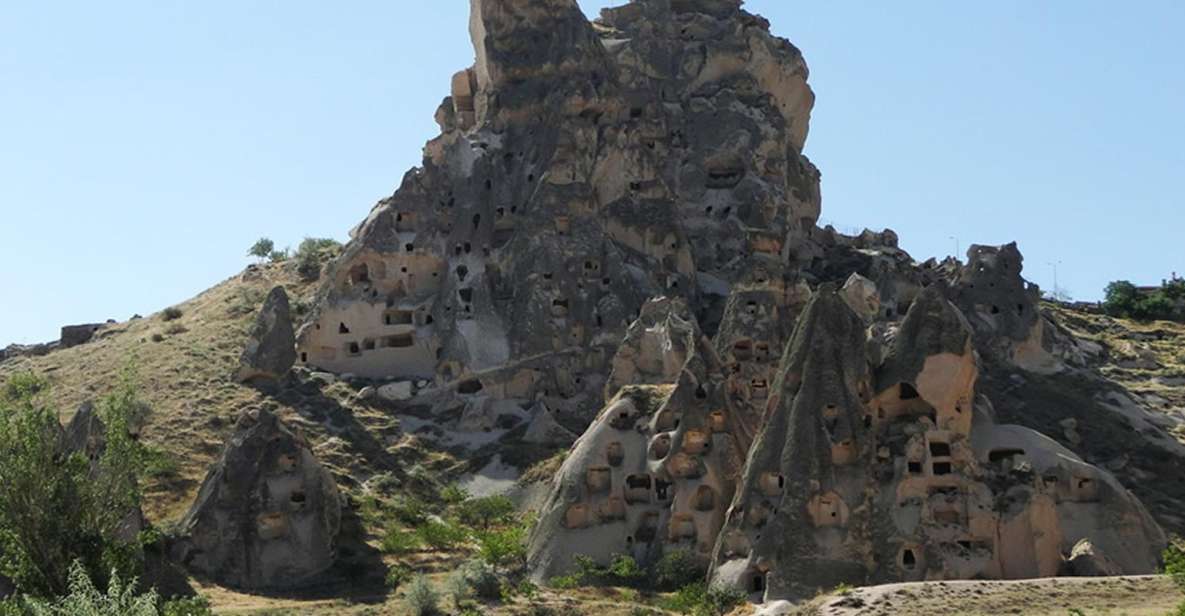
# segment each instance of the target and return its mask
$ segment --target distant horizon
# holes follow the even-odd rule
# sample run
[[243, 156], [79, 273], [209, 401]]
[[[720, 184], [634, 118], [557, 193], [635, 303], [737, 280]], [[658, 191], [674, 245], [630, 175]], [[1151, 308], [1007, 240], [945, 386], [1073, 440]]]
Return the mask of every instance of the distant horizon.
[[[0, 275], [7, 300], [0, 303], [0, 346], [53, 341], [63, 325], [121, 320], [177, 304], [240, 272], [251, 260], [246, 251], [261, 235], [293, 248], [306, 236], [347, 240], [347, 233], [420, 162], [422, 145], [439, 132], [432, 118], [453, 72], [473, 63], [466, 2], [450, 6], [394, 6], [370, 0], [341, 11], [308, 0], [251, 4], [217, 0], [199, 6], [133, 0], [114, 6], [74, 2], [0, 7], [0, 136], [0, 208], [7, 233], [0, 247]], [[1024, 277], [1052, 293], [1056, 285], [1077, 300], [1098, 301], [1110, 280], [1153, 286], [1185, 270], [1185, 251], [1178, 248], [1185, 218], [1178, 180], [1185, 165], [1185, 73], [1178, 65], [1185, 52], [1185, 4], [1153, 0], [1119, 10], [1099, 0], [1049, 6], [1009, 0], [982, 6], [926, 2], [847, 9], [832, 4], [749, 0], [745, 5], [803, 51], [817, 99], [805, 152], [823, 172], [822, 226], [832, 223], [840, 232], [892, 228], [916, 261], [964, 254], [970, 245], [1017, 242], [1026, 259]], [[589, 16], [617, 1], [581, 1]]]

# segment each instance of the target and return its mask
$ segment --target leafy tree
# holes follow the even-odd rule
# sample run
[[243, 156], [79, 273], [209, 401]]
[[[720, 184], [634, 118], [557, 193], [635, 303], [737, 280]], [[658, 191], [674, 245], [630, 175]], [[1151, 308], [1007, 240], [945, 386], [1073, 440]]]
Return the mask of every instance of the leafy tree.
[[121, 580], [136, 577], [143, 563], [138, 537], [129, 536], [128, 517], [140, 504], [139, 478], [149, 456], [132, 436], [132, 428], [143, 416], [145, 406], [139, 402], [131, 373], [127, 371], [117, 389], [98, 404], [99, 415], [108, 429], [101, 458], [92, 462], [83, 452], [64, 452], [57, 413], [44, 402], [45, 380], [28, 374], [12, 376], [5, 385], [0, 405], [0, 573], [14, 582], [21, 593], [50, 598], [69, 594], [80, 582], [70, 569], [78, 562], [92, 578], [102, 583], [113, 581], [112, 570]]
[[467, 533], [464, 528], [445, 521], [430, 520], [416, 530], [421, 541], [433, 550], [442, 551], [450, 549], [463, 542], [467, 539]]
[[704, 562], [688, 549], [675, 549], [665, 553], [654, 566], [653, 575], [656, 588], [665, 591], [673, 591], [703, 581], [707, 575], [707, 569]]
[[274, 242], [270, 239], [265, 237], [256, 241], [251, 247], [248, 252], [248, 256], [252, 256], [262, 260], [268, 258], [273, 252], [275, 248]]
[[1104, 308], [1109, 315], [1124, 317], [1131, 315], [1139, 299], [1139, 294], [1135, 285], [1128, 281], [1115, 281], [1108, 284], [1105, 290]]
[[478, 531], [476, 535], [481, 559], [496, 569], [511, 570], [522, 570], [526, 564], [526, 547], [527, 525], [515, 525], [503, 529]]
[[324, 263], [334, 258], [340, 253], [341, 243], [328, 238], [305, 238], [298, 247], [296, 254], [297, 270], [300, 275], [307, 280], [315, 280], [319, 277]]

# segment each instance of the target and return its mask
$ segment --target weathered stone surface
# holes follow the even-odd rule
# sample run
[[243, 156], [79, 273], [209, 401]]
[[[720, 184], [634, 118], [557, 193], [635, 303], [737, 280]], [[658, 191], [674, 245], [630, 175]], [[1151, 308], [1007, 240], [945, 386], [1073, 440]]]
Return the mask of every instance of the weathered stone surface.
[[[567, 572], [576, 553], [603, 561], [620, 552], [649, 565], [669, 549], [686, 548], [712, 562], [714, 578], [775, 601], [846, 583], [971, 577], [1012, 578], [1055, 574], [1080, 539], [1089, 539], [1125, 573], [1150, 572], [1164, 537], [1156, 523], [1112, 476], [1030, 429], [996, 424], [995, 416], [1019, 417], [1074, 446], [1088, 445], [1085, 421], [1069, 428], [1043, 408], [1052, 398], [1017, 400], [1011, 392], [1088, 365], [1091, 350], [1039, 313], [1039, 290], [1021, 276], [1022, 257], [1015, 245], [971, 247], [966, 265], [955, 258], [915, 262], [890, 229], [847, 235], [819, 226], [819, 171], [802, 155], [813, 99], [802, 54], [734, 0], [635, 0], [588, 23], [573, 0], [470, 0], [475, 65], [453, 74], [436, 118], [442, 133], [425, 146], [423, 166], [407, 174], [397, 192], [374, 207], [327, 273], [313, 310], [296, 338], [304, 367], [369, 379], [415, 381], [415, 393], [450, 430], [491, 433], [520, 423], [533, 408], [527, 442], [560, 443], [572, 437], [560, 425], [589, 424], [558, 473], [529, 546], [530, 573], [540, 579]], [[1137, 416], [1118, 395], [1088, 409]], [[1180, 469], [1185, 455], [1165, 445], [1163, 453]], [[1132, 422], [1132, 433], [1158, 429], [1150, 421]]]
[[336, 539], [340, 528], [341, 508], [337, 486], [329, 472], [319, 463], [302, 437], [286, 426], [273, 413], [263, 410], [243, 414], [218, 461], [206, 476], [196, 500], [181, 523], [182, 537], [174, 550], [178, 561], [194, 572], [231, 586], [249, 589], [293, 587], [305, 583], [330, 567], [336, 558]]
[[413, 398], [413, 384], [409, 381], [403, 381], [384, 384], [377, 389], [378, 396], [382, 399], [391, 402], [404, 401]]
[[277, 286], [270, 291], [256, 318], [240, 360], [240, 365], [235, 377], [240, 381], [249, 381], [259, 379], [278, 379], [287, 374], [297, 359], [295, 348], [295, 336], [291, 319], [288, 296], [283, 287]]
[[62, 326], [60, 336], [60, 343], [62, 348], [68, 348], [86, 343], [90, 341], [98, 330], [102, 328], [105, 324], [82, 324], [78, 325]]

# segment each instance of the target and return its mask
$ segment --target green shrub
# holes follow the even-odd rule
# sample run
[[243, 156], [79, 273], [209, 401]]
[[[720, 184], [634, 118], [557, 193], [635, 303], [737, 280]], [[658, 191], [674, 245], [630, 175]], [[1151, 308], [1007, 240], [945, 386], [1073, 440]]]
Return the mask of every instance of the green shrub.
[[706, 564], [690, 550], [682, 549], [678, 549], [665, 553], [653, 567], [654, 582], [656, 589], [663, 591], [673, 591], [703, 581], [707, 575]]
[[463, 524], [484, 529], [488, 529], [491, 525], [508, 523], [512, 521], [516, 510], [514, 503], [506, 496], [499, 495], [486, 497], [466, 499], [459, 503], [455, 507], [456, 516]]
[[115, 570], [111, 572], [106, 593], [98, 591], [81, 561], [74, 561], [69, 568], [67, 585], [69, 593], [52, 602], [35, 599], [26, 599], [24, 607], [32, 616], [158, 616], [157, 605], [160, 600], [154, 590], [141, 595], [136, 593], [136, 582], [134, 578], [125, 583]]
[[183, 316], [183, 312], [180, 308], [173, 306], [175, 307], [168, 307], [161, 312], [162, 320], [169, 321], [177, 320]]
[[212, 616], [214, 612], [211, 608], [208, 599], [200, 595], [198, 596], [183, 598], [174, 598], [164, 603], [161, 610], [161, 616]]
[[341, 244], [334, 240], [326, 238], [305, 238], [298, 247], [295, 257], [298, 273], [306, 280], [316, 280], [320, 276], [323, 264], [334, 258], [340, 253]]
[[412, 577], [412, 570], [405, 565], [401, 565], [397, 564], [389, 567], [385, 579], [385, 583], [391, 590], [396, 590]]
[[440, 596], [438, 591], [433, 586], [426, 576], [419, 574], [410, 582], [405, 598], [413, 616], [434, 616], [439, 614], [439, 606]]
[[449, 506], [457, 505], [470, 498], [468, 491], [461, 487], [455, 484], [449, 484], [440, 490], [439, 497], [441, 502]]
[[421, 546], [421, 539], [417, 533], [401, 528], [394, 526], [387, 528], [380, 544], [380, 550], [385, 554], [399, 555], [417, 551]]
[[709, 587], [703, 583], [697, 583], [682, 588], [670, 599], [664, 602], [664, 607], [671, 611], [692, 616], [723, 616], [745, 601], [746, 597], [743, 591], [732, 587], [718, 586]]
[[1162, 554], [1162, 559], [1164, 563], [1164, 573], [1169, 576], [1180, 589], [1185, 590], [1185, 541], [1178, 537], [1173, 537]]
[[430, 520], [416, 530], [419, 539], [430, 548], [436, 551], [442, 551], [451, 549], [468, 539], [465, 529], [445, 521]]
[[601, 566], [588, 556], [579, 554], [574, 557], [574, 561], [577, 571], [574, 575], [577, 581], [577, 585], [584, 586], [590, 585], [631, 587], [640, 585], [646, 578], [646, 574], [632, 557], [624, 555], [615, 555], [607, 567]]
[[500, 597], [502, 584], [501, 580], [494, 569], [486, 563], [480, 560], [470, 560], [465, 563], [454, 573], [454, 577], [462, 581], [472, 596], [486, 600], [495, 600]]

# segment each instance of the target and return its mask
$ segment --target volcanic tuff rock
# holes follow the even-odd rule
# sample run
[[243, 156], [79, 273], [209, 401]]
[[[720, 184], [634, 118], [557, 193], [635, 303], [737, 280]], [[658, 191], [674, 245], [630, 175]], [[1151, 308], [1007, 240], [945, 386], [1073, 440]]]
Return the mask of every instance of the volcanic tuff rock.
[[306, 582], [332, 565], [336, 555], [336, 540], [341, 524], [341, 506], [337, 486], [328, 470], [319, 463], [304, 440], [267, 410], [243, 413], [221, 457], [205, 478], [197, 499], [181, 523], [182, 536], [174, 550], [178, 561], [191, 570], [231, 586], [252, 589], [289, 587]]
[[258, 379], [278, 379], [286, 375], [296, 361], [295, 340], [288, 297], [283, 287], [277, 286], [269, 292], [256, 318], [240, 360], [240, 366], [235, 377], [242, 382]]
[[[477, 62], [451, 78], [451, 93], [435, 113], [442, 133], [425, 146], [423, 166], [408, 173], [397, 191], [374, 208], [329, 270], [312, 313], [297, 335], [298, 362], [312, 368], [380, 380], [417, 381], [412, 400], [459, 429], [492, 432], [499, 417], [535, 408], [532, 440], [558, 440], [560, 427], [584, 429], [555, 479], [528, 548], [531, 573], [539, 580], [568, 571], [578, 553], [603, 561], [620, 552], [649, 564], [671, 549], [687, 549], [712, 566], [713, 577], [775, 600], [843, 582], [1053, 575], [1084, 538], [1126, 573], [1150, 572], [1164, 538], [1159, 526], [1117, 479], [1032, 429], [995, 423], [995, 416], [1063, 431], [1068, 407], [1083, 414], [1072, 433], [1086, 431], [1086, 408], [1159, 444], [1155, 455], [1139, 454], [1139, 474], [1180, 472], [1185, 450], [1118, 387], [1104, 400], [1067, 403], [1065, 383], [1092, 378], [1089, 349], [1039, 311], [1040, 289], [1024, 280], [1017, 246], [971, 246], [965, 264], [953, 258], [915, 263], [890, 229], [851, 237], [816, 225], [820, 210], [819, 172], [802, 153], [814, 99], [801, 53], [735, 0], [635, 0], [588, 23], [573, 0], [472, 0], [470, 28]], [[1155, 501], [1164, 520], [1185, 494], [1170, 486]], [[1042, 385], [1040, 401], [1017, 397], [1031, 381]], [[1081, 439], [1084, 454], [1106, 451], [1097, 440]]]

